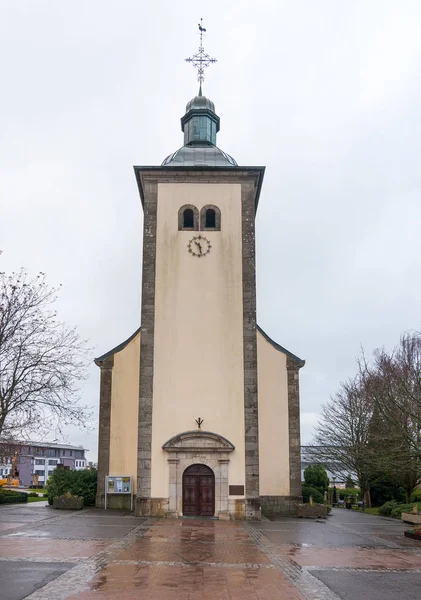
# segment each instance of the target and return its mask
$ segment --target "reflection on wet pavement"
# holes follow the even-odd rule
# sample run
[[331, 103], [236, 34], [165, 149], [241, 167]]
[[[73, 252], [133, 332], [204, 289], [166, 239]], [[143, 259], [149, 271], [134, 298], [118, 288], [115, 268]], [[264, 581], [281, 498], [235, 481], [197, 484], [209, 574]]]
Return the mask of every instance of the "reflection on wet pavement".
[[[247, 523], [181, 519], [147, 520], [116, 511], [85, 510], [79, 513], [20, 507], [15, 509], [0, 510], [0, 565], [12, 562], [18, 580], [26, 565], [44, 564], [46, 569], [28, 569], [30, 589], [41, 588], [27, 596], [28, 600], [83, 600], [106, 599], [131, 600], [136, 597], [148, 600], [240, 600], [298, 600], [311, 599], [335, 600], [339, 598], [378, 599], [379, 581], [383, 582], [381, 600], [396, 600], [396, 573], [406, 573], [405, 598], [409, 600], [421, 584], [421, 544], [403, 537], [404, 527], [400, 522], [338, 509], [324, 522], [291, 518], [273, 521]], [[53, 575], [43, 583], [41, 575], [44, 571]], [[10, 587], [10, 598], [16, 598], [16, 589]], [[359, 590], [357, 596], [353, 595], [352, 585]]]

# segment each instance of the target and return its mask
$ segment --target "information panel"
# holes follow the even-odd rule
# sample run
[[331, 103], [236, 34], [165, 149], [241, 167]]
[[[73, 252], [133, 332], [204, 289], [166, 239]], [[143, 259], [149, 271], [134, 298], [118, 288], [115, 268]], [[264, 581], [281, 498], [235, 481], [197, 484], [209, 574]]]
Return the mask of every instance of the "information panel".
[[107, 498], [108, 494], [123, 494], [130, 495], [131, 501], [131, 510], [133, 510], [132, 478], [132, 476], [107, 476], [105, 483], [105, 510], [107, 507]]

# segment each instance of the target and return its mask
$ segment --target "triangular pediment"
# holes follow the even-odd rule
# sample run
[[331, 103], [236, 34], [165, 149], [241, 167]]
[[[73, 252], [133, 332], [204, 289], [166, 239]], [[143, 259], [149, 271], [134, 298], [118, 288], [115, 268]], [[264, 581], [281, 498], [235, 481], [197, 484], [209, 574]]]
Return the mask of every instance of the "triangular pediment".
[[168, 452], [198, 452], [202, 451], [211, 452], [230, 452], [235, 449], [234, 445], [228, 440], [222, 436], [212, 432], [196, 430], [180, 433], [173, 437], [161, 447]]

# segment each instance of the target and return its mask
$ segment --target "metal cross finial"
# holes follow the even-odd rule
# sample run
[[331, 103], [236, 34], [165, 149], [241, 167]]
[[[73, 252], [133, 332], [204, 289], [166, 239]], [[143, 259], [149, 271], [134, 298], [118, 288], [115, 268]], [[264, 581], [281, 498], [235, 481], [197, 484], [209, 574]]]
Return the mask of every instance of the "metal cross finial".
[[197, 53], [196, 53], [190, 58], [184, 59], [188, 62], [191, 63], [198, 73], [198, 81], [202, 84], [204, 80], [204, 70], [211, 64], [217, 62], [217, 60], [212, 58], [204, 51], [203, 44], [203, 33], [207, 32], [203, 25], [203, 18], [198, 25], [200, 34], [200, 45]]
[[201, 425], [202, 425], [204, 421], [205, 420], [198, 417], [199, 418], [194, 421], [197, 423], [198, 427], [198, 429], [201, 429]]

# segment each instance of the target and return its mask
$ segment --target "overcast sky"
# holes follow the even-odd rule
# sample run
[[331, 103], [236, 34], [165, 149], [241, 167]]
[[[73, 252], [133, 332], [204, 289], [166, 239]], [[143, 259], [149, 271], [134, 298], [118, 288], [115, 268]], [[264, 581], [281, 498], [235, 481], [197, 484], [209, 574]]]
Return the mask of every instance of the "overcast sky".
[[[208, 70], [203, 92], [213, 100], [222, 122], [217, 144], [241, 164], [267, 166], [257, 219], [258, 322], [273, 339], [307, 361], [301, 376], [302, 442], [308, 442], [321, 404], [334, 394], [340, 381], [353, 373], [361, 344], [369, 355], [375, 347], [395, 345], [402, 331], [420, 328], [421, 262], [421, 141], [421, 2], [417, 0], [272, 0], [194, 3], [189, 0], [144, 2], [137, 0], [0, 0], [0, 233], [0, 270], [27, 268], [30, 273], [45, 271], [51, 285], [63, 284], [58, 307], [61, 318], [90, 340], [96, 357], [123, 341], [139, 326], [141, 269], [142, 213], [132, 165], [156, 165], [183, 144], [180, 123], [187, 101], [198, 92], [194, 69], [183, 61], [198, 48], [197, 24], [202, 16], [207, 30], [205, 49], [219, 61]], [[66, 441], [89, 447], [89, 460], [97, 460], [97, 429], [90, 434], [71, 429]], [[99, 370], [94, 364], [83, 391], [85, 402], [98, 408]]]

